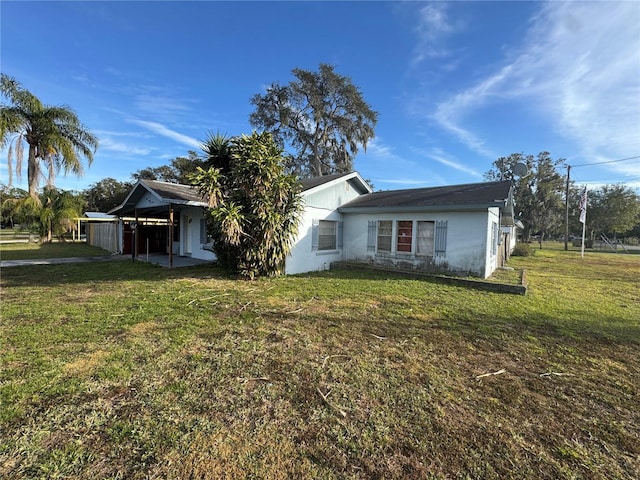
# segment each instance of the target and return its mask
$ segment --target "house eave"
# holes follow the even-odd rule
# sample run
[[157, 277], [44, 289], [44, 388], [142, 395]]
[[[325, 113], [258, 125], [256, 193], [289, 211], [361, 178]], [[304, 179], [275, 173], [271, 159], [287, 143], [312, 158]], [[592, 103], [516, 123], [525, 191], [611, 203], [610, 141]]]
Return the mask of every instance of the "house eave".
[[487, 209], [496, 207], [501, 209], [505, 207], [504, 202], [499, 203], [472, 204], [462, 205], [431, 205], [417, 206], [413, 205], [407, 206], [387, 206], [347, 207], [339, 207], [338, 211], [342, 213], [361, 213], [365, 214], [376, 213], [413, 213], [422, 212], [426, 213], [435, 212], [465, 212], [486, 211]]
[[340, 177], [331, 181], [321, 184], [309, 189], [305, 190], [301, 192], [302, 197], [304, 197], [335, 185], [346, 181], [351, 183], [354, 179], [360, 187], [356, 189], [362, 191], [359, 193], [372, 193], [372, 189], [362, 177], [356, 172], [351, 172], [351, 173]]

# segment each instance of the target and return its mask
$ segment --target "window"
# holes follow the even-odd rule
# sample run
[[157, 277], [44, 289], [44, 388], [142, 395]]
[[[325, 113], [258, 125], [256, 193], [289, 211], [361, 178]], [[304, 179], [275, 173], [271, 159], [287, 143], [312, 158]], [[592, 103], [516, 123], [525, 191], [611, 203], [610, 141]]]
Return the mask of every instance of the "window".
[[377, 247], [378, 251], [391, 252], [392, 234], [392, 221], [388, 220], [384, 221], [379, 221], [378, 224]]
[[[375, 242], [377, 239], [377, 252], [393, 252], [400, 255], [405, 255], [415, 253], [415, 255], [444, 257], [446, 253], [447, 221], [424, 221], [402, 220], [397, 221], [386, 220], [382, 221], [368, 221], [367, 251], [374, 251]], [[395, 234], [395, 249], [392, 241]]]
[[418, 221], [417, 224], [416, 253], [419, 255], [433, 256], [434, 252], [434, 237], [435, 229], [434, 222], [430, 221]]
[[412, 253], [413, 221], [397, 221], [397, 245], [396, 249], [398, 253]]
[[337, 222], [332, 221], [320, 220], [318, 227], [318, 250], [335, 250], [337, 246]]
[[496, 255], [497, 253], [498, 237], [498, 226], [496, 222], [492, 222], [491, 237], [491, 253], [492, 255]]
[[200, 220], [200, 243], [203, 244], [207, 244], [212, 243], [212, 237], [208, 232], [207, 230], [206, 219], [202, 218]]

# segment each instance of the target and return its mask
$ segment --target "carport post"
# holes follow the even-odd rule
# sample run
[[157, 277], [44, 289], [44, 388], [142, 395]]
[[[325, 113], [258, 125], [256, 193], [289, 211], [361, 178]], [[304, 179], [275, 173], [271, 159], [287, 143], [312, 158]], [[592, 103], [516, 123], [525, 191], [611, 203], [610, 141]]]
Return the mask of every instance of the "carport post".
[[135, 258], [137, 259], [138, 255], [139, 257], [138, 238], [139, 224], [138, 211], [139, 210], [135, 209], [135, 222], [136, 228], [134, 233], [135, 245]]
[[173, 264], [173, 244], [174, 222], [174, 213], [171, 203], [169, 206], [169, 236], [168, 240], [169, 252], [169, 267], [172, 268]]
[[132, 233], [132, 243], [133, 241], [132, 250], [132, 261], [136, 259], [138, 255], [138, 244], [137, 240], [138, 220], [138, 211], [136, 208], [134, 211], [134, 215], [135, 219], [133, 224]]

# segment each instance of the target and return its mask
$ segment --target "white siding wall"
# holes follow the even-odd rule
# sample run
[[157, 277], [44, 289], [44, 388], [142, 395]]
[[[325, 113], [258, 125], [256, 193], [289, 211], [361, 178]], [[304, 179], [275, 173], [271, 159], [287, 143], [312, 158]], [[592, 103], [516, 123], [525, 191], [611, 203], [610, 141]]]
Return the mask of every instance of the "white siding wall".
[[298, 235], [290, 255], [286, 261], [285, 274], [292, 274], [303, 273], [313, 271], [325, 270], [329, 268], [331, 262], [339, 261], [343, 259], [343, 255], [342, 250], [321, 251], [313, 250], [313, 220], [321, 220], [342, 221], [342, 215], [335, 211], [331, 211], [324, 209], [309, 207], [305, 209], [300, 223]]
[[[212, 261], [216, 259], [215, 255], [209, 248], [205, 249], [200, 242], [200, 221], [203, 217], [203, 209], [199, 207], [181, 209], [180, 214], [180, 242], [179, 255], [186, 255], [195, 258]], [[184, 244], [187, 239], [189, 244]]]
[[[344, 260], [352, 260], [374, 262], [385, 262], [384, 255], [378, 255], [367, 251], [368, 229], [368, 221], [373, 220], [386, 220], [447, 221], [446, 255], [439, 257], [433, 257], [433, 261], [440, 266], [446, 266], [450, 271], [467, 272], [483, 277], [487, 277], [487, 239], [490, 234], [488, 227], [491, 223], [487, 211], [475, 212], [412, 213], [374, 214], [344, 214]], [[423, 257], [412, 255], [401, 254], [390, 257], [400, 266], [413, 266], [419, 269], [427, 260]], [[395, 250], [395, 235], [396, 229], [394, 224], [394, 234], [392, 250]]]
[[[152, 207], [166, 205], [152, 194], [146, 190], [143, 196], [136, 205], [136, 208], [140, 209]], [[168, 205], [167, 208], [168, 211]]]
[[[305, 208], [299, 226], [298, 234], [294, 242], [290, 256], [286, 259], [285, 274], [294, 274], [327, 269], [331, 262], [343, 260], [343, 248], [330, 251], [313, 251], [313, 220], [328, 220], [342, 222], [343, 216], [336, 210], [339, 206], [359, 196], [358, 192], [346, 180], [334, 185], [319, 189], [303, 196]], [[346, 241], [346, 231], [343, 237]]]
[[496, 206], [488, 209], [488, 214], [486, 218], [486, 249], [484, 270], [481, 275], [485, 278], [491, 275], [498, 266], [499, 250], [502, 246], [502, 243], [498, 244], [496, 248], [493, 248], [492, 243], [494, 237], [492, 232], [495, 224], [496, 240], [501, 243], [502, 232], [501, 234], [500, 223], [499, 210]]

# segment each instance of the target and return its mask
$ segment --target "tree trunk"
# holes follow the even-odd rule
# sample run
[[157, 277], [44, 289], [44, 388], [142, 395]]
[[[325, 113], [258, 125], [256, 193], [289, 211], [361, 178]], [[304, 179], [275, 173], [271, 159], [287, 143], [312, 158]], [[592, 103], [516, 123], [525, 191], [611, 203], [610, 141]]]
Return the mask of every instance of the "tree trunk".
[[28, 159], [28, 185], [29, 195], [34, 198], [38, 198], [38, 170], [37, 165], [36, 150], [35, 146], [30, 144], [29, 146]]

